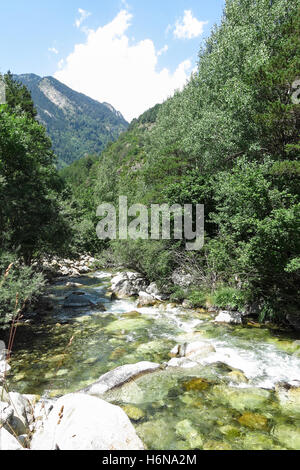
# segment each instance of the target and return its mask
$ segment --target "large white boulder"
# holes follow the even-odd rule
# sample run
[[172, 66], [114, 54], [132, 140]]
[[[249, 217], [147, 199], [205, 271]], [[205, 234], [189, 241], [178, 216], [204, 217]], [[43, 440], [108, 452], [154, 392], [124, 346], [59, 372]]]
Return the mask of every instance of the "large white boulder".
[[130, 272], [123, 272], [119, 273], [111, 279], [111, 287], [112, 291], [120, 297], [128, 297], [138, 295], [139, 292], [146, 290], [147, 284], [144, 278], [140, 273]]
[[83, 394], [70, 394], [58, 399], [43, 426], [44, 427], [34, 434], [31, 445], [31, 450], [143, 450], [144, 447], [128, 417], [120, 407], [110, 404], [98, 398]]
[[238, 312], [233, 312], [227, 311], [223, 310], [225, 311], [220, 311], [218, 315], [214, 320], [215, 322], [220, 323], [240, 324], [242, 324], [242, 319], [243, 315], [242, 314]]

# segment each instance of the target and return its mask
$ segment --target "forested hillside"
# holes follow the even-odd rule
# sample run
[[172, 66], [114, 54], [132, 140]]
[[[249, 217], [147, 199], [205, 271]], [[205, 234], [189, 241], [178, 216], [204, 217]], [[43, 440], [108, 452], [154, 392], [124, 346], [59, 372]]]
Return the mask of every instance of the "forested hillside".
[[33, 74], [26, 74], [13, 77], [27, 87], [31, 94], [37, 113], [38, 120], [46, 127], [48, 134], [52, 141], [54, 151], [58, 157], [58, 166], [63, 167], [67, 165], [89, 153], [98, 153], [102, 151], [108, 142], [113, 141], [127, 128], [128, 124], [121, 114], [110, 105], [106, 103], [100, 103], [80, 93], [76, 92], [52, 77], [42, 78]]
[[[300, 1], [270, 0], [228, 0], [221, 25], [215, 27], [199, 55], [198, 69], [182, 92], [178, 92], [161, 106], [156, 107], [132, 123], [128, 131], [120, 136], [117, 142], [108, 146], [98, 161], [83, 160], [85, 180], [81, 183], [76, 175], [78, 167], [72, 167], [66, 177], [74, 186], [73, 191], [75, 203], [84, 208], [81, 223], [96, 224], [95, 209], [103, 201], [117, 204], [119, 195], [127, 195], [130, 203], [205, 204], [205, 244], [202, 251], [189, 253], [184, 250], [184, 241], [119, 241], [106, 243], [106, 255], [110, 263], [120, 263], [143, 272], [149, 279], [157, 281], [178, 300], [188, 297], [193, 305], [211, 305], [241, 309], [253, 308], [261, 318], [284, 319], [286, 314], [297, 315], [298, 310], [297, 295], [300, 262], [299, 255], [299, 149], [300, 106], [298, 101], [293, 99], [294, 85], [300, 70]], [[192, 275], [193, 283], [187, 290], [173, 284], [172, 275], [177, 268]]]

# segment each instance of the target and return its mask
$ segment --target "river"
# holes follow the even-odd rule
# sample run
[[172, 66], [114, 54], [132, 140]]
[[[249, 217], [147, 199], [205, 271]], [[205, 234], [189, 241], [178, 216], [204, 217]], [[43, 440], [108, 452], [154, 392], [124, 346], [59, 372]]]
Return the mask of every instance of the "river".
[[[293, 405], [284, 405], [275, 391], [275, 385], [282, 381], [295, 385], [300, 379], [300, 346], [299, 335], [257, 325], [238, 326], [214, 324], [214, 315], [201, 310], [187, 310], [165, 303], [155, 307], [137, 308], [135, 299], [111, 300], [107, 294], [111, 276], [109, 272], [97, 272], [79, 278], [60, 280], [48, 288], [47, 296], [54, 302], [54, 310], [50, 313], [37, 315], [29, 322], [18, 326], [11, 361], [11, 370], [8, 378], [11, 389], [23, 393], [38, 394], [45, 397], [55, 397], [84, 388], [98, 379], [100, 375], [121, 365], [143, 361], [164, 363], [170, 360], [170, 350], [177, 344], [203, 339], [213, 345], [215, 349], [194, 368], [170, 368], [146, 375], [106, 394], [105, 399], [123, 407], [131, 419], [139, 435], [149, 449], [181, 450], [197, 448], [212, 449], [300, 449], [300, 407], [298, 394]], [[89, 295], [91, 300], [102, 301], [107, 311], [101, 312], [94, 309], [64, 309], [63, 304], [65, 297], [77, 288], [65, 286], [69, 281], [81, 284], [77, 289]]]

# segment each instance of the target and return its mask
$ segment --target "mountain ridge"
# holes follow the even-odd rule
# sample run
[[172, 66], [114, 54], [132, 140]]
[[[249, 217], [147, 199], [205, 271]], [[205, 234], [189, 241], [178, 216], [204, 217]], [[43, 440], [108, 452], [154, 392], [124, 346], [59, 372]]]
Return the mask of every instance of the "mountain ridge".
[[58, 157], [58, 167], [62, 168], [83, 157], [88, 154], [101, 153], [108, 143], [117, 139], [121, 133], [127, 129], [129, 125], [121, 113], [108, 103], [101, 103], [81, 93], [75, 91], [51, 76], [41, 77], [35, 74], [13, 75], [15, 79], [27, 87], [31, 93], [33, 101], [38, 113], [37, 119], [45, 126], [53, 144], [53, 148]]

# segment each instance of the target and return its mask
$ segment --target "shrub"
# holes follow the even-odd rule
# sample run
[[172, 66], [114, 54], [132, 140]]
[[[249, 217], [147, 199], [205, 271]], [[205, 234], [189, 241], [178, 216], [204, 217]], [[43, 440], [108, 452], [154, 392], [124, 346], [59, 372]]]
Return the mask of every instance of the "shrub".
[[0, 256], [0, 329], [8, 328], [11, 321], [14, 317], [16, 315], [24, 309], [26, 305], [39, 295], [42, 291], [44, 284], [44, 279], [42, 274], [34, 272], [32, 267], [26, 266], [19, 261], [15, 255], [3, 253]]

